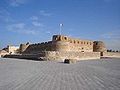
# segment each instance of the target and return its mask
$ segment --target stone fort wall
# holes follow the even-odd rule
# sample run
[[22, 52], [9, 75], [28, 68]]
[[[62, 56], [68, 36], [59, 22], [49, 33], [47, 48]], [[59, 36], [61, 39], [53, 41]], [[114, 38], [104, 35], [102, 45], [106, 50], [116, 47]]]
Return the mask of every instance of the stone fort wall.
[[[72, 38], [65, 36], [58, 35], [54, 35], [52, 41], [56, 41], [59, 43], [55, 43], [59, 46], [60, 49], [64, 48], [64, 44], [62, 44], [63, 42], [67, 44], [65, 45], [69, 46], [67, 47], [67, 51], [73, 51], [86, 52], [93, 52], [93, 41], [87, 40], [83, 40]], [[61, 42], [60, 43], [60, 41], [61, 41]]]
[[80, 60], [96, 59], [100, 59], [100, 52], [69, 52], [55, 51], [48, 51], [46, 52], [45, 53], [45, 58], [43, 59], [48, 60], [63, 60], [64, 61], [66, 59], [74, 59], [79, 61]]
[[70, 38], [66, 36], [58, 35], [54, 35], [52, 39], [52, 41], [44, 42], [36, 44], [32, 44], [28, 46], [27, 47], [27, 48], [24, 46], [26, 49], [23, 53], [38, 53], [42, 51], [70, 51], [85, 52], [93, 52], [93, 41], [87, 40], [82, 40], [78, 39]]
[[55, 61], [53, 60], [60, 61], [64, 61], [66, 59], [74, 59], [78, 61], [80, 60], [84, 60], [93, 59], [91, 60], [96, 59], [100, 59], [100, 52], [72, 52], [68, 51], [70, 52], [58, 51], [44, 51], [46, 52], [41, 52], [37, 54], [27, 54], [13, 55], [7, 55], [4, 57], [8, 58], [12, 58], [27, 59], [33, 59], [40, 60], [44, 60], [53, 61], [51, 60]]
[[96, 52], [107, 52], [107, 50], [104, 43], [101, 41], [94, 41], [93, 44], [93, 51]]
[[45, 42], [34, 44], [28, 44], [30, 43], [25, 44], [21, 44], [20, 47], [20, 53], [22, 54], [18, 55], [7, 55], [6, 57], [18, 58], [35, 59], [52, 60], [56, 60], [73, 59], [79, 60], [94, 59], [100, 59], [100, 57], [120, 57], [120, 53], [115, 53], [107, 52], [105, 45], [102, 41], [98, 41], [84, 40], [72, 38], [65, 36], [59, 35], [55, 35], [53, 36], [51, 41]]
[[116, 57], [120, 58], [120, 53], [118, 52], [104, 52], [102, 53], [103, 57]]
[[73, 59], [81, 60], [90, 59], [100, 59], [100, 52], [103, 52], [105, 47], [104, 43], [100, 41], [94, 41], [96, 42], [89, 40], [84, 40], [72, 38], [66, 36], [60, 35], [55, 35], [53, 36], [51, 41], [45, 42], [34, 44], [21, 44], [20, 46], [20, 50], [22, 55], [16, 57], [24, 58], [22, 57], [27, 58], [31, 57], [34, 58], [39, 58], [47, 60], [56, 60]]

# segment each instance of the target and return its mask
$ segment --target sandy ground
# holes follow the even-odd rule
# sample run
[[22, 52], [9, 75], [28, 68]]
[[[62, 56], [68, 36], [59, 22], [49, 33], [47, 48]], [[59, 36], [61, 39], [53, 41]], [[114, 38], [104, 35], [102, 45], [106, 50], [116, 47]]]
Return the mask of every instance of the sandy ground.
[[84, 61], [80, 61], [75, 64], [65, 64], [61, 62], [45, 61], [34, 61], [30, 60], [10, 59], [6, 59], [0, 58], [0, 90], [120, 90], [120, 59], [108, 59], [94, 60]]

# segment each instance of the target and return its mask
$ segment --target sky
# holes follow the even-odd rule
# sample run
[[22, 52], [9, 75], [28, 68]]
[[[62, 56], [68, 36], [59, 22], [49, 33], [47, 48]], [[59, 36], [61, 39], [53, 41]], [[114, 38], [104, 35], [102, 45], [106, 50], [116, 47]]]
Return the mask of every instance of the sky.
[[19, 45], [20, 43], [24, 43], [28, 42], [33, 43], [38, 43], [51, 40], [53, 35], [58, 34], [60, 34], [60, 28], [59, 24], [63, 23], [63, 26], [61, 32], [64, 35], [68, 35], [66, 36], [73, 37], [82, 39], [95, 40], [100, 40], [104, 41], [105, 45], [106, 45], [107, 49], [120, 50], [120, 0], [0, 0], [0, 49], [7, 46], [8, 45]]

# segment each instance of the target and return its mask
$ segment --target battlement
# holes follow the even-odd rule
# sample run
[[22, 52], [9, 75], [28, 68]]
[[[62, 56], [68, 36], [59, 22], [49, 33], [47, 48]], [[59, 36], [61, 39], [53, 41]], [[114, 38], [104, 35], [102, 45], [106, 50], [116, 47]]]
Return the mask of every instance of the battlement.
[[102, 41], [83, 40], [62, 35], [53, 35], [52, 39], [51, 41], [38, 43], [32, 44], [26, 43], [28, 44], [21, 44], [20, 47], [20, 53], [22, 54], [14, 57], [25, 58], [38, 58], [36, 59], [43, 58], [49, 60], [56, 60], [58, 59], [63, 60], [67, 58], [67, 59], [71, 58], [69, 59], [96, 59], [100, 58], [100, 55], [103, 55], [106, 50], [105, 45]]
[[28, 46], [29, 45], [25, 46], [27, 47], [23, 46], [27, 49], [23, 51], [25, 52], [23, 53], [38, 53], [42, 51], [62, 51], [69, 52], [67, 51], [82, 52], [93, 52], [93, 50], [96, 52], [98, 52], [102, 50], [104, 47], [105, 49], [105, 45], [101, 44], [103, 45], [99, 44], [101, 45], [97, 45], [94, 43], [98, 43], [91, 40], [83, 40], [75, 38], [67, 37], [69, 36], [59, 35], [53, 35], [52, 39], [51, 41], [38, 43], [32, 44]]
[[88, 45], [92, 45], [93, 43], [93, 41], [91, 40], [83, 40], [72, 38], [66, 36], [60, 35], [53, 35], [52, 41], [62, 41], [69, 42], [73, 44], [79, 44]]

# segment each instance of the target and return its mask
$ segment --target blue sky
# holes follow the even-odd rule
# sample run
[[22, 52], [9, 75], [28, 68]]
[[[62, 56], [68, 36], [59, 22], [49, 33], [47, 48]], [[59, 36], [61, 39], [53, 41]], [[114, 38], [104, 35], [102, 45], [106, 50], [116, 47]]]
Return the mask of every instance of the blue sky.
[[31, 43], [37, 43], [39, 42], [51, 40], [52, 35], [55, 34], [59, 34], [59, 24], [63, 22], [62, 34], [65, 35], [82, 39], [96, 40], [100, 40], [104, 41], [108, 49], [111, 49], [120, 50], [120, 0], [0, 0], [0, 48], [2, 48], [8, 45], [8, 44], [13, 45], [18, 45], [21, 43], [25, 43], [29, 41]]

